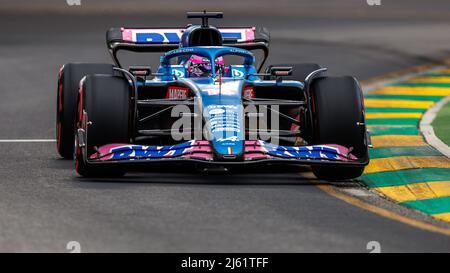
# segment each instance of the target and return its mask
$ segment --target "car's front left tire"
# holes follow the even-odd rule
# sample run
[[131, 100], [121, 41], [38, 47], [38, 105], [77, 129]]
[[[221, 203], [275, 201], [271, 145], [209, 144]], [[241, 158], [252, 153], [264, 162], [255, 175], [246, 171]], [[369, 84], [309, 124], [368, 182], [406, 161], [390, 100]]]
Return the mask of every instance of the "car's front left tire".
[[79, 174], [86, 177], [115, 177], [124, 175], [125, 171], [119, 166], [111, 167], [107, 165], [97, 164], [90, 164], [85, 160], [96, 153], [96, 149], [103, 145], [115, 143], [130, 143], [131, 131], [131, 97], [130, 84], [125, 78], [117, 76], [105, 75], [88, 75], [84, 80], [81, 85], [78, 103], [77, 127], [85, 131], [84, 148], [79, 147], [80, 140], [76, 136], [75, 140], [76, 154], [76, 169]]

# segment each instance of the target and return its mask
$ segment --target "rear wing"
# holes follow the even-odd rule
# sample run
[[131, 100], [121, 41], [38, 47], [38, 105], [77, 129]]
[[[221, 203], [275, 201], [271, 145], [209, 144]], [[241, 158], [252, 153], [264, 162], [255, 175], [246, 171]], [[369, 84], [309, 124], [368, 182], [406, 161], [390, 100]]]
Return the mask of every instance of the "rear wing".
[[[113, 59], [117, 66], [121, 67], [120, 63], [117, 58], [117, 51], [124, 50], [135, 52], [165, 52], [179, 48], [180, 41], [185, 28], [128, 28], [122, 27], [120, 28], [112, 28], [108, 30], [106, 37], [107, 45]], [[258, 69], [261, 69], [268, 55], [269, 35], [266, 29], [257, 29], [254, 27], [223, 27], [218, 29], [221, 33], [223, 38], [223, 44], [227, 46], [236, 47], [251, 50], [263, 50], [264, 57]]]

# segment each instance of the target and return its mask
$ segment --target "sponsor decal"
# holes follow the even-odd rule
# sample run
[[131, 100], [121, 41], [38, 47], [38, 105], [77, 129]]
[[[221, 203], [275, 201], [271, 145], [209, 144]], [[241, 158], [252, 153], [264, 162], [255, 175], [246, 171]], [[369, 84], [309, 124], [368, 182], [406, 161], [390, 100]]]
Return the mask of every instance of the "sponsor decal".
[[247, 99], [250, 99], [255, 98], [254, 89], [253, 87], [249, 86], [250, 87], [245, 87], [243, 91], [243, 97]]
[[188, 54], [193, 52], [196, 51], [192, 48], [178, 48], [180, 49], [176, 49], [165, 53], [164, 56], [176, 54], [177, 54], [181, 53], [180, 54], [184, 53]]
[[243, 54], [246, 54], [246, 50], [241, 49], [237, 48], [234, 48], [229, 51], [231, 52]]
[[225, 113], [225, 110], [220, 108], [216, 109], [213, 109], [209, 111], [209, 114], [212, 115], [217, 115]]
[[186, 99], [188, 96], [189, 89], [187, 88], [179, 87], [169, 86], [166, 94], [166, 98], [169, 99]]
[[238, 106], [234, 105], [210, 105], [206, 108], [209, 109], [222, 109], [233, 110], [237, 110]]
[[[126, 29], [122, 29], [122, 34], [123, 40], [132, 42], [141, 43], [166, 44], [176, 44], [180, 43], [182, 34], [186, 29]], [[224, 38], [235, 39], [240, 42], [250, 41], [254, 39], [255, 28], [237, 28], [235, 29], [219, 29], [219, 30]]]
[[148, 31], [144, 30], [141, 32], [137, 32], [137, 30], [134, 34], [134, 41], [138, 43], [154, 43], [158, 44], [167, 43], [173, 43], [175, 44], [180, 42], [180, 38], [182, 33], [181, 30], [160, 30], [156, 29], [154, 30]]
[[241, 132], [241, 126], [239, 116], [238, 107], [235, 105], [211, 105], [207, 107], [207, 112], [209, 117], [208, 121], [211, 132], [216, 139], [221, 139], [238, 136], [236, 135]]
[[234, 142], [238, 141], [238, 140], [237, 136], [230, 136], [232, 137], [224, 138], [217, 139], [218, 142]]
[[303, 158], [339, 160], [342, 159], [340, 155], [344, 155], [344, 151], [337, 147], [325, 145], [303, 146], [298, 147], [292, 146], [279, 146], [264, 142], [261, 142], [262, 147], [265, 149], [268, 154], [273, 156], [280, 157], [290, 157]]
[[[207, 160], [212, 160], [212, 151], [207, 141], [196, 141], [194, 140], [179, 144], [170, 146], [147, 146], [128, 144], [111, 144], [105, 145], [99, 148], [99, 153], [105, 155], [98, 158], [93, 154], [90, 159], [103, 161], [112, 160], [147, 160], [179, 157], [184, 158], [193, 156]], [[262, 158], [278, 158], [308, 160], [320, 160], [347, 161], [356, 160], [357, 158], [350, 154], [348, 149], [342, 146], [332, 144], [294, 147], [296, 146], [278, 146], [259, 140], [255, 141], [245, 141], [245, 156], [247, 160]], [[238, 141], [237, 137], [230, 137], [217, 140], [223, 145], [227, 145], [226, 150], [228, 154], [233, 154], [233, 145], [228, 145]]]
[[218, 95], [220, 92], [220, 86], [212, 86], [206, 89], [206, 90], [208, 94], [208, 95], [212, 96], [213, 95]]
[[172, 68], [171, 71], [172, 74], [179, 78], [184, 78], [185, 76], [185, 74], [184, 69], [174, 68]]
[[110, 159], [116, 160], [127, 159], [153, 158], [174, 157], [180, 156], [184, 154], [189, 151], [192, 147], [194, 141], [191, 141], [181, 144], [169, 146], [153, 146], [131, 145], [122, 145], [111, 148], [110, 152], [112, 155]]
[[232, 76], [234, 77], [243, 78], [244, 76], [244, 72], [240, 70], [234, 68], [233, 70], [232, 68]]
[[203, 92], [207, 92], [210, 96], [222, 94], [223, 95], [236, 95], [242, 90], [238, 88], [240, 84], [237, 80], [236, 82], [232, 81], [233, 82], [223, 82], [220, 84], [197, 84], [202, 91]]
[[229, 136], [231, 137], [221, 138], [220, 138], [215, 141], [221, 144], [219, 145], [226, 146], [236, 146], [239, 140], [240, 139], [236, 136]]

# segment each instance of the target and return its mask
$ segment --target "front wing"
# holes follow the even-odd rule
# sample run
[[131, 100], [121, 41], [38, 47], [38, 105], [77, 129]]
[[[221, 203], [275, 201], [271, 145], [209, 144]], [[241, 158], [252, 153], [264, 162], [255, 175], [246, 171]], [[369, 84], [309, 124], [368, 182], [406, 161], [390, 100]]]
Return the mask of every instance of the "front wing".
[[86, 162], [90, 164], [125, 163], [131, 164], [165, 162], [163, 163], [186, 161], [208, 164], [220, 164], [224, 165], [233, 164], [265, 163], [272, 162], [285, 162], [304, 165], [321, 164], [367, 165], [367, 163], [351, 154], [348, 148], [338, 145], [333, 144], [304, 146], [281, 146], [275, 145], [259, 140], [249, 140], [245, 141], [245, 147], [243, 156], [238, 159], [217, 161], [214, 156], [214, 153], [209, 141], [199, 140], [192, 140], [180, 144], [168, 146], [147, 146], [131, 144], [110, 144], [99, 147], [96, 153], [90, 155]]

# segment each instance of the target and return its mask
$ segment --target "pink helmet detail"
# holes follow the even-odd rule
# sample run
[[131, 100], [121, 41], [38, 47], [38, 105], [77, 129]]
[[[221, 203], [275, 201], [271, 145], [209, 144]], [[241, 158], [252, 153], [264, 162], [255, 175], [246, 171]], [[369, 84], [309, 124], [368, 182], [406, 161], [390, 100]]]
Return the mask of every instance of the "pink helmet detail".
[[218, 65], [224, 65], [225, 64], [224, 59], [223, 57], [218, 57], [217, 59], [216, 57], [215, 64]]
[[206, 58], [196, 55], [192, 55], [189, 60], [191, 63], [196, 64], [209, 64], [209, 60]]
[[[208, 58], [203, 57], [196, 55], [192, 55], [187, 63], [188, 65], [188, 70], [193, 76], [200, 77], [210, 74], [212, 69], [211, 64]], [[215, 66], [224, 66], [224, 58], [222, 57], [217, 57], [215, 61]]]
[[[189, 60], [191, 63], [196, 64], [209, 64], [210, 62], [208, 58], [203, 57], [196, 55], [192, 55]], [[217, 59], [216, 57], [215, 64], [218, 65], [224, 65], [224, 58], [222, 57], [218, 57]]]

